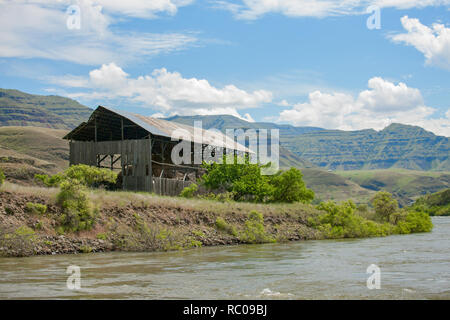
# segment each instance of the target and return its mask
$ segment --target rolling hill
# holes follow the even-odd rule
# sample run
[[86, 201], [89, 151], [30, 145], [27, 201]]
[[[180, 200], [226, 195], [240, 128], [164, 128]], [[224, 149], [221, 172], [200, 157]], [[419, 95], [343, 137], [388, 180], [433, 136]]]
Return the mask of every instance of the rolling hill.
[[68, 130], [74, 128], [89, 117], [92, 111], [91, 109], [78, 103], [74, 100], [58, 96], [45, 96], [28, 94], [17, 90], [4, 89], [0, 89], [0, 126], [30, 126], [43, 127], [57, 129], [64, 129]]
[[404, 206], [412, 203], [420, 196], [436, 192], [450, 187], [450, 172], [433, 172], [393, 169], [388, 170], [375, 170], [341, 171], [335, 172], [339, 175], [356, 183], [366, 189], [377, 191], [384, 190], [393, 194], [399, 201], [400, 205]]
[[34, 174], [52, 174], [57, 173], [65, 169], [68, 165], [69, 153], [69, 149], [67, 141], [61, 138], [68, 132], [65, 130], [31, 127], [0, 127], [0, 167], [5, 173], [9, 181], [17, 182], [29, 182], [34, 178]]

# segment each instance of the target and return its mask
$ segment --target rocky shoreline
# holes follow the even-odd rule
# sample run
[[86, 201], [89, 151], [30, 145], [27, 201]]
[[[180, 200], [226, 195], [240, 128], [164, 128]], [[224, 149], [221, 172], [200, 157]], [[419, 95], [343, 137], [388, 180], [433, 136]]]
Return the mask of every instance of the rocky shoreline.
[[[233, 230], [241, 230], [247, 221], [248, 215], [247, 209], [239, 210], [232, 206], [228, 211], [217, 213], [212, 206], [208, 209], [197, 209], [193, 206], [189, 207], [178, 207], [170, 204], [154, 203], [151, 199], [147, 201], [133, 202], [122, 205], [102, 203], [99, 209], [95, 224], [92, 230], [72, 233], [57, 234], [58, 218], [63, 212], [54, 202], [51, 196], [47, 197], [4, 191], [0, 191], [0, 256], [20, 256], [87, 253], [115, 251], [158, 251], [179, 250], [205, 246], [233, 245], [244, 243], [237, 233], [219, 229], [216, 220], [221, 217]], [[299, 208], [297, 213], [283, 213], [275, 212], [264, 215], [264, 225], [267, 233], [278, 242], [317, 239], [321, 238], [320, 232], [307, 226], [307, 213]], [[47, 206], [46, 214], [28, 212], [27, 203], [36, 203]], [[226, 204], [221, 206], [227, 208]]]

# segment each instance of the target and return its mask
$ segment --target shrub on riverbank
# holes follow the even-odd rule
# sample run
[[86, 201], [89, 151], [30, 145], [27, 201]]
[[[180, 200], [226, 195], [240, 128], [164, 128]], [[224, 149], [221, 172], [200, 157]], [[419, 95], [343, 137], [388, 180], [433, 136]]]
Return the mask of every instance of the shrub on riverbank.
[[337, 205], [335, 202], [328, 202], [322, 203], [316, 207], [325, 213], [313, 218], [309, 219], [310, 224], [321, 232], [325, 238], [356, 238], [365, 237], [386, 236], [392, 233], [393, 225], [386, 223], [381, 224], [364, 218], [356, 214], [355, 215], [356, 205], [350, 200]]
[[2, 170], [0, 168], [0, 186], [2, 186], [6, 178]]
[[395, 229], [395, 233], [403, 234], [416, 233], [425, 232], [429, 232], [432, 230], [433, 226], [430, 216], [424, 212], [416, 211], [412, 210], [412, 211], [407, 212], [405, 218], [399, 221]]
[[48, 206], [37, 203], [28, 202], [26, 205], [26, 207], [27, 211], [31, 213], [36, 214], [44, 215], [47, 211], [47, 207]]
[[[58, 229], [58, 233], [71, 232], [76, 232], [91, 229], [95, 222], [96, 211], [93, 206], [87, 194], [87, 188], [103, 186], [110, 186], [115, 184], [117, 180], [117, 174], [111, 170], [84, 165], [76, 165], [68, 168], [62, 173], [51, 176], [45, 175], [36, 175], [35, 179], [48, 187], [59, 187], [60, 191], [57, 195], [57, 203], [63, 210], [63, 214], [59, 217], [60, 226]], [[41, 210], [36, 205], [30, 206], [29, 210]]]
[[223, 231], [233, 236], [237, 236], [238, 234], [235, 227], [227, 223], [222, 217], [218, 217], [215, 222], [215, 225], [218, 230]]
[[85, 187], [76, 180], [64, 180], [60, 186], [60, 191], [57, 196], [57, 203], [61, 206], [63, 213], [59, 219], [61, 225], [64, 231], [69, 231], [73, 232], [85, 230], [90, 230], [94, 224], [95, 220], [96, 210], [94, 210], [93, 206], [87, 194]]
[[373, 201], [375, 209], [373, 217], [376, 221], [367, 219], [355, 212], [362, 211], [350, 200], [337, 205], [335, 202], [327, 202], [319, 204], [317, 208], [325, 213], [309, 219], [310, 225], [322, 232], [325, 238], [355, 238], [385, 236], [392, 234], [405, 234], [421, 232], [430, 232], [433, 227], [431, 219], [426, 213], [418, 211], [412, 210], [399, 209], [396, 201], [392, 199], [392, 195], [386, 192], [380, 192], [375, 196]]
[[248, 219], [245, 223], [243, 231], [240, 232], [239, 237], [241, 242], [253, 244], [260, 243], [266, 243], [277, 242], [273, 237], [266, 233], [264, 225], [264, 219], [262, 214], [254, 210], [249, 213]]

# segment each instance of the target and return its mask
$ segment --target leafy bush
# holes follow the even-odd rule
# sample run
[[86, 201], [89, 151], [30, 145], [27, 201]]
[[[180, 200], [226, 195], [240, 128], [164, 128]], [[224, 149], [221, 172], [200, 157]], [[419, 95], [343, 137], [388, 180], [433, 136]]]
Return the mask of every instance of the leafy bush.
[[111, 170], [103, 168], [99, 168], [91, 166], [83, 165], [76, 165], [68, 168], [64, 173], [64, 178], [78, 181], [82, 184], [89, 187], [97, 187], [101, 185], [115, 184], [117, 180], [117, 174]]
[[107, 235], [104, 233], [100, 233], [98, 234], [97, 234], [96, 238], [100, 240], [107, 240]]
[[47, 207], [48, 206], [37, 203], [33, 203], [29, 202], [26, 205], [26, 210], [31, 213], [44, 215], [47, 211]]
[[389, 219], [390, 215], [398, 211], [399, 209], [397, 200], [393, 199], [392, 194], [388, 193], [390, 192], [381, 191], [374, 196], [372, 200], [372, 204], [375, 210], [376, 215], [377, 215], [382, 219], [385, 221], [389, 221]]
[[58, 174], [54, 175], [50, 177], [48, 175], [40, 174], [36, 174], [34, 178], [35, 178], [36, 181], [39, 181], [47, 187], [54, 187], [58, 186], [63, 179], [64, 179], [62, 175]]
[[181, 191], [180, 196], [186, 198], [193, 198], [195, 193], [198, 189], [198, 185], [194, 183], [192, 183], [192, 184], [187, 187], [186, 187]]
[[251, 244], [260, 243], [265, 243], [276, 242], [276, 240], [266, 233], [264, 226], [264, 219], [262, 214], [254, 210], [251, 211], [245, 224], [244, 230], [240, 234], [240, 240], [245, 243], [253, 243]]
[[[432, 230], [433, 226], [430, 218], [426, 213], [417, 211], [397, 210], [391, 213], [390, 205], [386, 206], [382, 205], [380, 207], [389, 209], [382, 211], [383, 213], [390, 212], [390, 215], [382, 214], [383, 219], [388, 218], [388, 222], [380, 223], [366, 219], [359, 215], [355, 214], [356, 205], [350, 200], [339, 205], [333, 202], [320, 203], [317, 209], [327, 212], [314, 218], [310, 218], [309, 223], [315, 228], [321, 231], [326, 238], [357, 238], [362, 237], [385, 236], [392, 234], [406, 234], [418, 232], [428, 232]], [[381, 198], [383, 203], [393, 204], [385, 194]]]
[[90, 230], [94, 224], [96, 214], [88, 197], [85, 187], [76, 180], [66, 180], [61, 183], [60, 187], [61, 191], [57, 194], [57, 202], [63, 208], [63, 213], [60, 218], [60, 222], [64, 230], [73, 232], [85, 230]]
[[115, 184], [117, 180], [117, 173], [105, 168], [99, 168], [80, 164], [72, 166], [67, 169], [62, 173], [51, 176], [45, 175], [35, 174], [35, 180], [40, 181], [47, 187], [55, 187], [60, 185], [64, 181], [71, 180], [71, 181], [75, 180], [79, 182], [79, 183], [88, 187], [98, 187], [102, 185], [109, 186]]
[[93, 248], [87, 245], [84, 245], [80, 247], [80, 250], [81, 252], [86, 254], [87, 253], [91, 253], [93, 250]]
[[2, 170], [0, 168], [0, 186], [3, 184], [6, 178]]
[[301, 171], [295, 168], [292, 168], [275, 176], [271, 180], [271, 184], [274, 186], [272, 200], [276, 202], [284, 202], [288, 203], [299, 202], [310, 203], [314, 198], [314, 192], [311, 190], [306, 188]]
[[403, 220], [398, 222], [396, 229], [396, 233], [404, 234], [424, 232], [429, 232], [432, 230], [433, 226], [430, 216], [427, 213], [413, 210], [408, 212]]
[[362, 237], [385, 236], [391, 234], [394, 227], [388, 223], [381, 224], [366, 219], [356, 214], [355, 215], [356, 205], [350, 200], [339, 204], [331, 201], [320, 204], [317, 209], [327, 212], [326, 213], [310, 219], [309, 221], [312, 226], [322, 232], [325, 238], [355, 238]]
[[219, 217], [216, 220], [215, 224], [217, 229], [225, 232], [231, 235], [235, 236], [239, 235], [238, 234], [235, 228], [227, 223], [223, 218]]

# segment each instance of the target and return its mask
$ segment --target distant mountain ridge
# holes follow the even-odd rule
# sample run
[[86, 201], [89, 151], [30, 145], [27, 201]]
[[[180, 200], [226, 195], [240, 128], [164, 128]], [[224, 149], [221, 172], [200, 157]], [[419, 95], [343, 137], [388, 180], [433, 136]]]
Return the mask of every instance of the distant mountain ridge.
[[203, 116], [175, 116], [164, 119], [166, 120], [193, 126], [194, 121], [202, 121], [202, 125], [204, 129], [215, 128], [224, 132], [227, 129], [234, 129], [238, 128], [247, 129], [279, 129], [281, 135], [298, 135], [306, 133], [321, 131], [326, 130], [318, 127], [297, 127], [285, 124], [278, 124], [267, 122], [249, 122], [230, 115], [207, 115]]
[[229, 128], [262, 128], [267, 129], [276, 128], [280, 130], [280, 144], [302, 159], [322, 168], [333, 170], [361, 170], [399, 168], [415, 170], [426, 170], [449, 171], [450, 167], [449, 155], [450, 151], [450, 145], [449, 138], [435, 135], [417, 126], [398, 124], [392, 124], [380, 131], [371, 129], [355, 131], [329, 130], [313, 127], [298, 127], [268, 123], [248, 122], [232, 116], [212, 116], [190, 116], [186, 117], [176, 116], [167, 119], [177, 122], [192, 125], [194, 121], [201, 121], [204, 129], [214, 128], [223, 131]]

